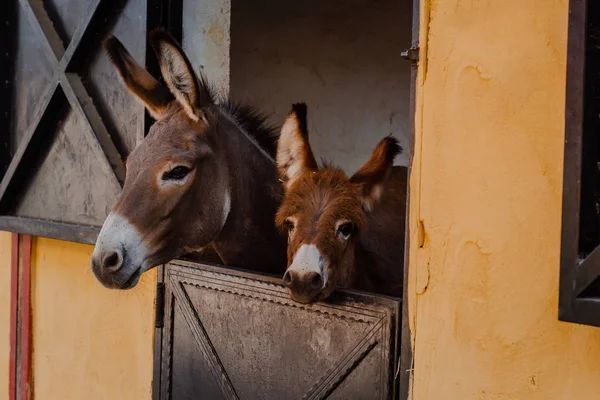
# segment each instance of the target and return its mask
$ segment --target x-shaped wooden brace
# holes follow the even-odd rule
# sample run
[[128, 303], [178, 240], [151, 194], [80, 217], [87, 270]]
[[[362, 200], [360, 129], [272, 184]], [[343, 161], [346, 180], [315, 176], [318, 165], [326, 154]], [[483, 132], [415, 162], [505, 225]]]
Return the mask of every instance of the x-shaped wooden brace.
[[83, 84], [78, 71], [87, 53], [81, 43], [90, 43], [90, 37], [94, 36], [114, 2], [109, 0], [92, 0], [76, 31], [73, 35], [66, 49], [65, 48], [44, 8], [43, 2], [38, 0], [19, 0], [20, 6], [39, 40], [44, 54], [53, 65], [54, 71], [49, 83], [41, 95], [39, 104], [19, 146], [16, 151], [0, 184], [0, 204], [5, 204], [11, 187], [17, 185], [19, 169], [25, 158], [31, 156], [35, 150], [33, 144], [38, 142], [43, 135], [51, 133], [50, 127], [56, 122], [56, 111], [63, 105], [65, 97], [72, 110], [80, 115], [88, 128], [84, 134], [89, 134], [91, 147], [94, 155], [100, 162], [103, 174], [108, 177], [115, 189], [119, 190], [125, 177], [125, 167], [121, 157]]
[[[376, 346], [385, 344], [384, 333], [391, 323], [389, 316], [377, 313], [368, 318], [371, 322], [362, 334], [312, 386], [302, 398], [304, 400], [326, 399], [364, 359]], [[228, 374], [194, 306], [177, 273], [173, 275], [169, 273], [170, 285], [179, 310], [183, 315], [201, 353], [208, 364], [215, 380], [218, 384], [224, 398], [234, 400], [239, 398]], [[256, 291], [256, 296], [261, 297], [261, 291], [247, 287], [240, 292], [251, 291]], [[380, 368], [381, 380], [385, 381], [386, 368]], [[236, 293], [235, 285], [227, 288], [229, 293]], [[271, 292], [278, 289], [270, 288]]]

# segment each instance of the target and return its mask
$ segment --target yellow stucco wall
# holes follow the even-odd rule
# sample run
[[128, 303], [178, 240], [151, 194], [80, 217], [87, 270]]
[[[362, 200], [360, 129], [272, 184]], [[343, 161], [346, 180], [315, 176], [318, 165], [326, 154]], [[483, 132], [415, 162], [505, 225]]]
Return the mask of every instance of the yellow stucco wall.
[[413, 232], [419, 232], [419, 220], [423, 229], [412, 238], [409, 291], [409, 306], [414, 355], [412, 398], [420, 400], [516, 399], [539, 400], [597, 398], [600, 379], [600, 329], [559, 322], [557, 316], [561, 217], [561, 199], [568, 0], [505, 0], [501, 1], [423, 0], [421, 20], [422, 65], [420, 71], [416, 122], [417, 128], [410, 221]]
[[10, 345], [10, 289], [11, 251], [12, 233], [0, 232], [0, 400], [8, 397], [8, 384]]
[[33, 365], [35, 396], [40, 399], [150, 399], [153, 361], [153, 307], [156, 273], [152, 271], [145, 274], [136, 288], [130, 291], [113, 291], [105, 289], [97, 282], [88, 265], [94, 247], [53, 240], [36, 238], [33, 245], [32, 260]]

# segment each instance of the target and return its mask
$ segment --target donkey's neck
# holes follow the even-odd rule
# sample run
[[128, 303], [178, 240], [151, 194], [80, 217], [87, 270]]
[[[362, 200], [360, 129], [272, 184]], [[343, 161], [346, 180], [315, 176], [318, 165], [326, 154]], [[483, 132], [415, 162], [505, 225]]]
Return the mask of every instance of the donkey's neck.
[[355, 268], [358, 274], [354, 285], [358, 289], [367, 290], [398, 297], [402, 296], [404, 269], [405, 218], [407, 185], [407, 169], [403, 167], [394, 167], [388, 181], [383, 195], [380, 201], [368, 216], [366, 229], [361, 235], [355, 247]]
[[220, 144], [225, 151], [229, 175], [229, 184], [231, 203], [229, 214], [220, 233], [213, 243], [216, 250], [225, 264], [263, 272], [281, 275], [285, 271], [287, 241], [277, 230], [274, 223], [274, 216], [281, 202], [283, 189], [278, 177], [274, 161], [231, 120], [223, 117], [219, 123], [225, 125], [218, 133]]

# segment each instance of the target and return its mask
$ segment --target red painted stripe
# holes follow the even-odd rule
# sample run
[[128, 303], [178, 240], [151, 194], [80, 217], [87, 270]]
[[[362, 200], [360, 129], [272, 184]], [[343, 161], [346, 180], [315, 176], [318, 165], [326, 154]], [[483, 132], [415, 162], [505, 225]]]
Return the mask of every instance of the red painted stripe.
[[16, 400], [17, 350], [17, 329], [18, 307], [18, 284], [19, 278], [18, 274], [19, 270], [19, 235], [15, 233], [12, 234], [11, 259], [11, 268], [10, 307], [10, 345], [9, 368], [9, 400]]
[[31, 304], [31, 259], [32, 237], [28, 235], [23, 235], [22, 248], [23, 255], [22, 260], [21, 289], [21, 330], [20, 341], [21, 345], [20, 358], [20, 379], [19, 400], [27, 400], [33, 397], [30, 393], [32, 375], [31, 372], [32, 357]]

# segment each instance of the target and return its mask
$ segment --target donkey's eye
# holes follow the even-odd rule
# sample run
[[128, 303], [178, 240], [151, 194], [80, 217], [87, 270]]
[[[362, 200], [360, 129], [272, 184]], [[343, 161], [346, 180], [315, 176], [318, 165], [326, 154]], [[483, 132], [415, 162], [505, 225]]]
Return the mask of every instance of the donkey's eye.
[[289, 220], [285, 220], [284, 225], [285, 228], [288, 233], [288, 234], [292, 232], [295, 226], [293, 221]]
[[343, 239], [347, 239], [353, 234], [355, 230], [355, 226], [354, 223], [350, 222], [344, 222], [337, 227], [337, 234], [341, 236], [342, 236]]
[[179, 166], [175, 167], [169, 171], [167, 171], [163, 173], [162, 180], [166, 181], [171, 180], [181, 180], [185, 178], [189, 173], [191, 169], [185, 166]]

